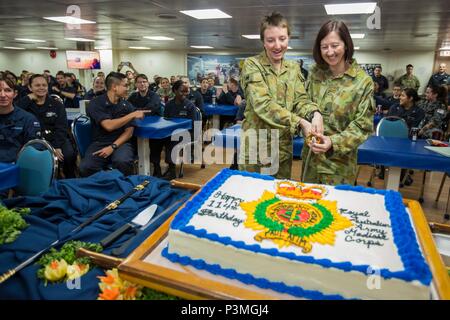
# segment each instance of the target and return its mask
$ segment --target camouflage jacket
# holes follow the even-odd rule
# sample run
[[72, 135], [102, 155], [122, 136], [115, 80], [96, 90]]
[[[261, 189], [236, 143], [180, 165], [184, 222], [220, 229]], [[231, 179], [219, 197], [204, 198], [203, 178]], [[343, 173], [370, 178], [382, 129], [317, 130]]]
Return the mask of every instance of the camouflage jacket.
[[[279, 139], [280, 161], [292, 158], [292, 140], [294, 135], [298, 133], [298, 127], [300, 119], [304, 118], [310, 121], [313, 111], [319, 110], [317, 106], [309, 100], [304, 87], [304, 80], [299, 68], [298, 62], [283, 60], [279, 74], [274, 70], [264, 50], [257, 56], [251, 57], [245, 60], [242, 71], [241, 78], [241, 86], [244, 92], [246, 99], [245, 119], [242, 124], [242, 134], [244, 135], [250, 129], [255, 129], [259, 138], [259, 129], [278, 129]], [[250, 154], [259, 151], [254, 148], [250, 150], [248, 146], [240, 152], [246, 160]], [[269, 138], [267, 143], [271, 143]]]
[[162, 88], [159, 88], [156, 92], [160, 97], [162, 102], [168, 102], [163, 98], [168, 97], [168, 100], [175, 98], [175, 94], [174, 93], [171, 89], [171, 88], [166, 89]]
[[419, 125], [419, 128], [423, 128], [427, 124], [428, 129], [437, 128], [442, 129], [448, 113], [447, 108], [444, 104], [438, 101], [430, 102], [426, 101], [422, 101], [417, 105], [425, 111], [425, 116]]
[[395, 83], [400, 85], [403, 89], [406, 88], [411, 88], [416, 90], [417, 91], [419, 89], [420, 85], [420, 83], [417, 77], [413, 75], [410, 77], [409, 78], [407, 74], [405, 74], [403, 75], [395, 81]]
[[[316, 65], [312, 67], [306, 90], [312, 101], [317, 103], [323, 116], [325, 135], [330, 137], [333, 147], [325, 154], [312, 154], [307, 170], [306, 181], [332, 184], [347, 183], [353, 183], [356, 174], [357, 156], [357, 147], [364, 142], [373, 131], [373, 116], [375, 109], [375, 105], [373, 97], [374, 87], [372, 79], [358, 65], [353, 58], [350, 68], [342, 75], [334, 78], [329, 68]], [[302, 158], [305, 162], [309, 149], [305, 143]], [[322, 175], [328, 177], [322, 179]]]

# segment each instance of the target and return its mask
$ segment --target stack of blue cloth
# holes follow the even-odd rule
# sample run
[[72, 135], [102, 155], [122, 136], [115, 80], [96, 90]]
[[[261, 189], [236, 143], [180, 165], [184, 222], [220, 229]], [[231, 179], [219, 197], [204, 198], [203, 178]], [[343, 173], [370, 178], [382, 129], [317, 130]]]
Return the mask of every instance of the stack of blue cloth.
[[[0, 274], [15, 267], [37, 252], [48, 246], [57, 239], [63, 239], [82, 222], [101, 210], [108, 204], [119, 198], [145, 180], [149, 180], [150, 184], [141, 191], [137, 191], [121, 204], [118, 208], [107, 213], [84, 228], [70, 238], [79, 241], [98, 243], [109, 234], [131, 220], [141, 211], [152, 204], [158, 204], [158, 209], [155, 215], [156, 221], [137, 236], [122, 256], [126, 256], [140, 244], [168, 218], [177, 208], [160, 215], [162, 211], [173, 203], [181, 199], [188, 199], [192, 193], [185, 190], [171, 187], [170, 182], [147, 176], [133, 176], [125, 177], [117, 170], [100, 172], [87, 178], [61, 180], [55, 181], [49, 191], [40, 196], [28, 197], [20, 197], [3, 200], [5, 206], [9, 208], [18, 207], [27, 207], [31, 208], [31, 214], [25, 217], [30, 226], [24, 230], [13, 243], [0, 245]], [[49, 284], [45, 286], [43, 281], [37, 278], [38, 265], [34, 264], [27, 267], [2, 284], [0, 284], [0, 299], [96, 299], [99, 292], [97, 277], [105, 274], [103, 269], [96, 267], [80, 278], [80, 283], [74, 288], [68, 288], [66, 283]], [[109, 255], [112, 249], [118, 247], [135, 234], [129, 231], [102, 252]]]

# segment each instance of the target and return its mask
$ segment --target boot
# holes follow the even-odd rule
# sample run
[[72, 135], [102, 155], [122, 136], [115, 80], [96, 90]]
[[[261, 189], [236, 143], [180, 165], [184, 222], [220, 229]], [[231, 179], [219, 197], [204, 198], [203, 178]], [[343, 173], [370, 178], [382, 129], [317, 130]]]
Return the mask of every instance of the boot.
[[161, 168], [159, 163], [153, 163], [154, 168], [153, 175], [153, 176], [157, 178], [161, 178], [162, 176]]
[[175, 164], [169, 164], [168, 170], [164, 173], [163, 178], [170, 181], [171, 180], [176, 179], [176, 168]]
[[413, 182], [413, 180], [409, 174], [405, 180], [404, 185], [406, 186], [410, 186]]

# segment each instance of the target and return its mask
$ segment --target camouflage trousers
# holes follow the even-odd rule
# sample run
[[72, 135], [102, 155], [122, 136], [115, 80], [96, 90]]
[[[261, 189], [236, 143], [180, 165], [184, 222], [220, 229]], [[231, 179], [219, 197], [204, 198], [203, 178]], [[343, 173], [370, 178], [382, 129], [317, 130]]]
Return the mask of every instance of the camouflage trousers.
[[[310, 166], [307, 170], [303, 183], [313, 183], [331, 185], [335, 185], [346, 184], [353, 185], [356, 178], [356, 174], [343, 176], [344, 175], [319, 173], [315, 168]], [[305, 169], [304, 162], [302, 168], [302, 176]]]
[[[280, 179], [291, 179], [292, 165], [292, 158], [281, 161], [279, 164], [279, 167], [277, 173], [273, 175], [275, 178]], [[260, 164], [239, 164], [239, 170], [244, 171], [260, 173], [262, 168], [267, 167]]]

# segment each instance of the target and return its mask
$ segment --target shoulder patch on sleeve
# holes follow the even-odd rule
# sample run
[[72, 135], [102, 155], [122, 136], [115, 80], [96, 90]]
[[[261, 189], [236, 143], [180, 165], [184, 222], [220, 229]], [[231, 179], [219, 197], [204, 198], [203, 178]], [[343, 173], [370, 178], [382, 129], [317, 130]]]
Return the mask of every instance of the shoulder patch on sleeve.
[[247, 74], [247, 78], [246, 80], [250, 82], [259, 82], [263, 81], [263, 78], [261, 74], [262, 73], [256, 72], [255, 73]]

